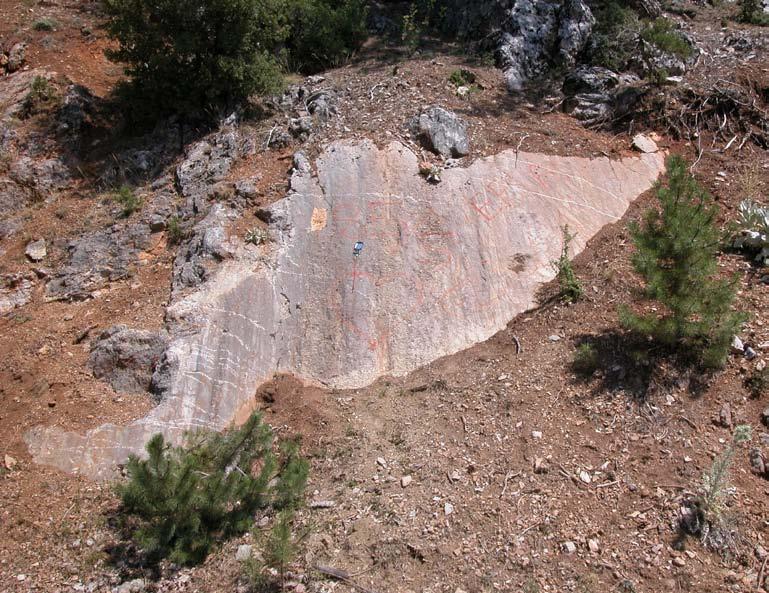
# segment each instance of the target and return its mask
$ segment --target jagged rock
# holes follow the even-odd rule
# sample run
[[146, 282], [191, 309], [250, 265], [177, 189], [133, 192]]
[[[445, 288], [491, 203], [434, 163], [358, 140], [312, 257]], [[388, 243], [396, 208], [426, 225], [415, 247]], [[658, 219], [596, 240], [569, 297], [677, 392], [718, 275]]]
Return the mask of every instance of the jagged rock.
[[575, 63], [576, 58], [586, 45], [595, 20], [588, 6], [580, 0], [543, 1], [539, 0], [515, 0], [502, 21], [502, 29], [497, 46], [496, 55], [498, 65], [503, 69], [508, 89], [512, 92], [522, 91], [529, 81], [540, 76], [556, 62], [571, 68]]
[[289, 132], [301, 141], [306, 141], [312, 131], [313, 124], [312, 122], [312, 118], [308, 116], [305, 116], [291, 119], [289, 123]]
[[35, 274], [27, 274], [15, 273], [0, 276], [0, 314], [4, 314], [14, 309], [27, 303], [31, 298], [35, 278]]
[[77, 144], [95, 109], [95, 98], [88, 88], [81, 85], [74, 84], [67, 86], [61, 105], [56, 114], [57, 124], [57, 130], [71, 146]]
[[567, 96], [572, 96], [581, 93], [605, 93], [617, 87], [620, 83], [620, 75], [606, 68], [598, 66], [581, 66], [572, 71], [565, 77], [562, 89]]
[[743, 341], [739, 337], [735, 335], [732, 340], [731, 348], [734, 353], [743, 353], [745, 348]]
[[69, 253], [67, 263], [57, 271], [46, 286], [46, 296], [52, 300], [82, 300], [90, 297], [91, 293], [108, 282], [126, 278], [129, 274], [130, 268], [137, 259], [138, 252], [148, 247], [150, 233], [147, 224], [136, 224], [126, 227], [116, 225], [110, 229], [87, 234], [71, 241], [65, 247]]
[[305, 153], [301, 151], [297, 151], [293, 156], [293, 167], [294, 171], [303, 174], [307, 174], [312, 172], [312, 167], [310, 162]]
[[26, 53], [27, 43], [20, 42], [13, 45], [8, 52], [8, 60], [5, 67], [8, 73], [12, 73], [17, 71], [24, 65], [26, 58]]
[[282, 128], [278, 128], [270, 133], [268, 140], [268, 147], [281, 148], [288, 147], [291, 143], [293, 138], [289, 132]]
[[139, 392], [149, 390], [154, 369], [166, 347], [168, 338], [165, 333], [142, 330], [130, 329], [124, 325], [116, 325], [101, 334], [90, 350], [89, 364], [95, 377], [107, 380], [115, 391], [124, 392]]
[[22, 156], [13, 162], [8, 173], [9, 178], [25, 189], [27, 201], [46, 201], [54, 191], [58, 191], [66, 187], [70, 181], [69, 171], [61, 160], [54, 158], [38, 161], [28, 156]]
[[33, 262], [40, 262], [47, 256], [47, 248], [45, 239], [37, 239], [39, 240], [32, 241], [28, 243], [25, 249], [25, 255]]
[[308, 96], [306, 103], [308, 112], [316, 117], [321, 121], [326, 121], [338, 112], [334, 104], [335, 94], [329, 90], [325, 89], [314, 92]]
[[207, 264], [224, 260], [232, 255], [233, 248], [227, 241], [225, 230], [227, 223], [237, 217], [237, 212], [224, 204], [218, 203], [212, 206], [205, 218], [194, 227], [190, 236], [178, 251], [174, 267], [173, 289], [176, 292], [185, 288], [197, 286], [207, 278]]
[[581, 66], [569, 73], [565, 79], [562, 90], [566, 96], [564, 103], [564, 110], [586, 124], [590, 125], [611, 120], [630, 111], [634, 107], [641, 95], [642, 91], [632, 86], [641, 81], [637, 76], [630, 74], [618, 74], [605, 68]]
[[176, 174], [177, 182], [183, 196], [188, 199], [188, 205], [195, 214], [203, 211], [205, 207], [204, 203], [214, 185], [225, 178], [236, 158], [242, 153], [241, 146], [241, 139], [236, 129], [225, 128], [210, 137], [195, 144], [190, 148], [184, 161], [177, 167]]
[[762, 452], [759, 448], [751, 448], [749, 452], [749, 461], [751, 470], [755, 473], [763, 477], [766, 473], [766, 462]]
[[431, 107], [412, 119], [409, 125], [412, 132], [428, 149], [447, 157], [460, 157], [469, 154], [469, 141], [467, 137], [467, 125], [456, 114], [439, 107]]

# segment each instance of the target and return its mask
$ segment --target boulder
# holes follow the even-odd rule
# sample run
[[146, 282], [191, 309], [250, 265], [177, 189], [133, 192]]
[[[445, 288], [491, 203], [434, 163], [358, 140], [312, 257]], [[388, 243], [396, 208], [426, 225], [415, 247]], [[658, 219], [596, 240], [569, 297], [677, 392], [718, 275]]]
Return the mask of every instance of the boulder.
[[439, 107], [431, 107], [411, 120], [409, 127], [414, 135], [430, 150], [446, 157], [460, 157], [469, 154], [469, 141], [467, 135], [467, 125], [456, 114]]
[[89, 364], [95, 377], [107, 380], [116, 392], [139, 392], [149, 390], [153, 372], [166, 347], [168, 338], [165, 333], [131, 329], [123, 325], [116, 325], [102, 333], [92, 347], [89, 359]]

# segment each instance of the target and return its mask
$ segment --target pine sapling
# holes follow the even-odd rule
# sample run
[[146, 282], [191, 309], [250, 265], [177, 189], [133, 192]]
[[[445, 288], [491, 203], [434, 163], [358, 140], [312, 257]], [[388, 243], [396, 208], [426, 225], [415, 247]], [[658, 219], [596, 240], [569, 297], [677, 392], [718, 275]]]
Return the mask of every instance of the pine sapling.
[[647, 297], [663, 304], [663, 314], [636, 315], [626, 307], [620, 310], [620, 320], [623, 326], [633, 331], [650, 336], [663, 345], [682, 348], [705, 367], [721, 367], [725, 361], [732, 339], [746, 318], [731, 309], [736, 293], [734, 280], [722, 280], [715, 277], [717, 268], [717, 251], [722, 242], [721, 234], [714, 224], [717, 212], [709, 195], [688, 172], [685, 161], [680, 156], [672, 156], [667, 161], [668, 184], [656, 186], [661, 209], [652, 208], [646, 212], [642, 224], [631, 223], [630, 230], [636, 250], [632, 260], [634, 269], [645, 279]]
[[574, 271], [570, 258], [570, 246], [576, 235], [570, 233], [568, 225], [562, 226], [562, 248], [560, 256], [558, 260], [553, 260], [551, 264], [556, 272], [556, 277], [559, 283], [560, 289], [560, 296], [564, 301], [572, 303], [578, 301], [583, 295], [583, 289], [581, 284]]
[[254, 413], [243, 426], [222, 433], [200, 432], [190, 435], [185, 447], [177, 447], [166, 443], [162, 435], [155, 435], [147, 445], [147, 460], [131, 455], [126, 467], [129, 480], [118, 485], [117, 490], [122, 500], [124, 513], [138, 524], [133, 532], [133, 537], [152, 562], [166, 557], [180, 564], [193, 564], [203, 561], [216, 541], [246, 532], [252, 525], [254, 512], [271, 507], [279, 509], [296, 505], [303, 493], [308, 471], [307, 462], [301, 458], [295, 445], [287, 445], [279, 456], [272, 454], [273, 438], [271, 429], [261, 422], [260, 414]]

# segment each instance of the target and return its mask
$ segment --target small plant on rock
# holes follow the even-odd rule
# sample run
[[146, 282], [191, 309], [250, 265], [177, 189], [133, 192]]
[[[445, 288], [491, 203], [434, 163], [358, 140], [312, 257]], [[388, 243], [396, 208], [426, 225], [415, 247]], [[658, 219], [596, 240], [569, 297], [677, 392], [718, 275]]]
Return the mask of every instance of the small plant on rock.
[[642, 39], [666, 53], [672, 54], [682, 59], [688, 59], [692, 54], [694, 50], [690, 44], [681, 34], [676, 31], [674, 22], [664, 17], [660, 17], [646, 25], [641, 32]]
[[269, 240], [269, 233], [266, 229], [259, 227], [253, 227], [246, 232], [245, 239], [246, 243], [249, 243], [257, 246], [261, 245], [265, 243]]
[[556, 277], [559, 283], [560, 289], [560, 295], [563, 300], [570, 303], [578, 301], [583, 295], [583, 289], [581, 284], [574, 271], [570, 258], [570, 246], [575, 236], [569, 232], [568, 225], [562, 226], [562, 250], [559, 259], [550, 262], [556, 272]]
[[262, 422], [259, 413], [254, 413], [242, 427], [221, 433], [207, 432], [192, 433], [185, 447], [173, 446], [165, 442], [162, 435], [155, 435], [147, 445], [147, 460], [131, 455], [126, 467], [128, 480], [116, 487], [122, 501], [122, 511], [134, 540], [152, 562], [167, 558], [179, 564], [195, 564], [203, 561], [216, 542], [247, 531], [252, 526], [254, 514], [259, 510], [293, 508], [302, 498], [308, 471], [308, 463], [299, 456], [297, 446], [284, 447], [280, 456], [273, 455], [273, 437], [271, 429]]
[[129, 186], [123, 184], [114, 195], [114, 200], [122, 207], [122, 216], [128, 217], [139, 209], [141, 205], [141, 201], [135, 194]]
[[661, 345], [676, 348], [679, 353], [707, 368], [716, 368], [723, 365], [729, 352], [732, 338], [738, 331], [746, 317], [732, 310], [735, 293], [735, 282], [715, 278], [717, 267], [717, 251], [721, 243], [721, 234], [715, 226], [716, 210], [709, 195], [688, 172], [685, 161], [681, 157], [673, 156], [667, 161], [668, 181], [667, 186], [657, 185], [657, 195], [662, 209], [651, 208], [646, 212], [642, 224], [632, 223], [630, 229], [636, 251], [632, 259], [634, 270], [646, 280], [646, 296], [664, 306], [663, 313], [636, 314], [626, 307], [620, 309], [620, 320], [623, 326], [641, 335], [651, 336]]
[[20, 112], [20, 117], [24, 119], [53, 108], [58, 104], [59, 96], [55, 87], [46, 77], [38, 75], [34, 77], [30, 86], [30, 90], [24, 98]]
[[168, 220], [167, 227], [168, 244], [175, 245], [181, 242], [184, 237], [184, 232], [181, 225], [181, 222], [178, 216], [173, 216]]

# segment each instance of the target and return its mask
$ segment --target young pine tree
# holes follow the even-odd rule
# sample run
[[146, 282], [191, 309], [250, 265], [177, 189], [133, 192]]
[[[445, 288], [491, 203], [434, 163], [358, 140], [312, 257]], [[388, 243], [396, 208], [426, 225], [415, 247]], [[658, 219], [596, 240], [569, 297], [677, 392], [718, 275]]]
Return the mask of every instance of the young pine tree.
[[152, 561], [167, 557], [180, 564], [194, 564], [202, 561], [216, 541], [247, 531], [252, 525], [254, 513], [269, 506], [279, 509], [294, 506], [303, 493], [308, 473], [308, 463], [299, 456], [296, 446], [291, 446], [277, 459], [272, 453], [273, 433], [255, 412], [242, 427], [222, 433], [206, 432], [192, 435], [187, 447], [175, 447], [166, 443], [160, 434], [154, 436], [147, 445], [148, 459], [131, 456], [127, 464], [128, 481], [117, 486], [125, 514], [136, 519], [138, 525], [133, 534], [135, 540]]
[[583, 288], [573, 268], [570, 257], [570, 246], [576, 235], [570, 233], [568, 225], [562, 226], [562, 250], [559, 259], [551, 261], [551, 265], [556, 272], [556, 277], [559, 283], [561, 298], [566, 302], [573, 303], [581, 299], [583, 295]]
[[716, 255], [721, 237], [715, 225], [716, 210], [709, 195], [688, 172], [685, 161], [680, 156], [672, 156], [667, 161], [668, 184], [656, 189], [661, 208], [647, 211], [641, 225], [632, 224], [630, 228], [636, 250], [633, 259], [633, 267], [645, 279], [647, 296], [661, 303], [666, 311], [661, 315], [636, 315], [627, 308], [620, 310], [621, 324], [631, 330], [651, 336], [664, 345], [681, 347], [704, 367], [721, 367], [727, 356], [732, 338], [746, 318], [731, 309], [735, 294], [734, 283], [715, 278], [717, 264]]

